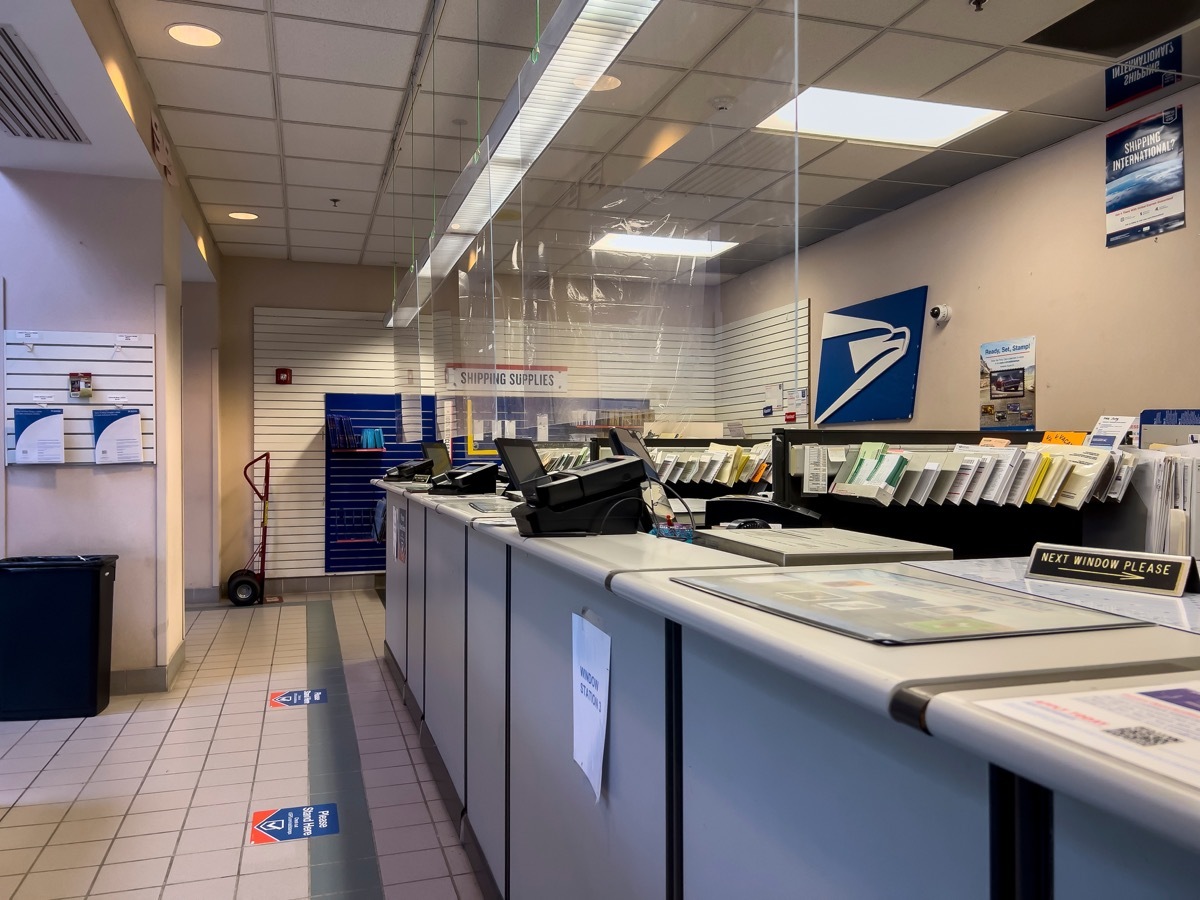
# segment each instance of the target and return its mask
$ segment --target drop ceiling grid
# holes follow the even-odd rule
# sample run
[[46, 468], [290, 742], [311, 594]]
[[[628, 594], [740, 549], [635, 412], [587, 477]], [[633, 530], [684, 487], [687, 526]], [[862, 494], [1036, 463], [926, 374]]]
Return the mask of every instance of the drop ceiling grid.
[[[378, 135], [391, 134], [396, 122], [387, 96], [398, 110], [403, 84], [395, 74], [412, 68], [392, 61], [398, 45], [387, 37], [403, 38], [404, 63], [416, 46], [417, 31], [379, 23], [342, 2], [310, 0], [240, 0], [189, 3], [178, 0], [112, 0], [121, 13], [152, 7], [162, 19], [161, 8], [179, 9], [178, 17], [202, 21], [205, 11], [263, 22], [270, 72], [264, 72], [249, 32], [230, 45], [229, 65], [205, 63], [203, 53], [180, 47], [174, 55], [156, 34], [149, 49], [144, 29], [127, 29], [163, 106], [168, 125], [182, 131], [181, 158], [203, 160], [191, 178], [203, 203], [215, 217], [241, 203], [281, 212], [286, 243], [293, 210], [338, 215], [318, 204], [323, 183], [333, 183], [331, 196], [344, 191], [355, 213], [363, 213], [367, 197], [374, 196], [382, 220], [391, 207], [381, 163], [369, 162]], [[944, 91], [967, 103], [976, 84], [991, 89], [988, 78], [970, 74], [1004, 58], [1008, 71], [1036, 58], [1051, 71], [1088, 71], [1080, 63], [1099, 69], [1097, 60], [1018, 45], [988, 42], [976, 23], [945, 23], [927, 11], [946, 0], [874, 0], [857, 13], [823, 0], [806, 0], [799, 27], [841, 39], [804, 79], [813, 85], [849, 78], [858, 90], [887, 91], [890, 80], [879, 59], [904, 61], [910, 93], [931, 97]], [[649, 75], [650, 90], [591, 97], [580, 109], [611, 124], [609, 129], [585, 129], [581, 134], [603, 138], [592, 146], [558, 150], [552, 177], [566, 176], [560, 199], [581, 196], [568, 185], [610, 158], [640, 176], [636, 158], [615, 151], [643, 128], [683, 127], [699, 132], [721, 124], [720, 113], [696, 108], [697, 97], [679, 100], [693, 78], [741, 85], [738, 35], [752, 24], [759, 33], [770, 32], [768, 18], [779, 18], [782, 32], [790, 32], [789, 0], [664, 0], [660, 9], [699, 10], [694, 24], [705, 34], [685, 66], [635, 52], [619, 59], [613, 70]], [[514, 70], [532, 42], [514, 43], [520, 33], [508, 17], [490, 12], [497, 31], [483, 33], [478, 49], [470, 33], [472, 0], [452, 0], [455, 15], [432, 41], [429, 84], [414, 101], [409, 140], [459, 143], [461, 135], [438, 116], [440, 106], [475, 107], [463, 69], [480, 54], [488, 71]], [[732, 142], [718, 138], [699, 152], [689, 151], [689, 170], [644, 193], [638, 211], [648, 213], [658, 192], [688, 193], [685, 188], [719, 184], [727, 194], [741, 173], [753, 183], [739, 200], [779, 196], [790, 176], [771, 164], [769, 151], [743, 160], [751, 165], [731, 166], [721, 161], [722, 150]], [[843, 178], [851, 188], [887, 178], [876, 159], [869, 168], [821, 166], [821, 156], [802, 162], [802, 170], [829, 171], [828, 179]], [[304, 45], [316, 51], [328, 40], [325, 50], [299, 64], [279, 61], [281, 33], [305, 32]], [[777, 66], [775, 81], [756, 76], [745, 86], [774, 102], [772, 83], [790, 96], [790, 82]], [[482, 80], [496, 98], [482, 101], [484, 118], [490, 120], [510, 85], [484, 71]], [[341, 228], [303, 228], [304, 232], [336, 234], [329, 242], [339, 244], [363, 222], [349, 215]], [[753, 135], [759, 108], [744, 111], [732, 132], [737, 141]], [[264, 180], [265, 167], [239, 154], [275, 156], [280, 169], [279, 182]], [[1027, 130], [1048, 136], [1071, 131], [1069, 118], [1060, 127], [1047, 123]], [[228, 226], [248, 244], [270, 243], [254, 239], [255, 226]], [[330, 60], [338, 48], [360, 47], [353, 62]], [[673, 96], [687, 118], [700, 119], [691, 125], [667, 114]], [[231, 86], [248, 77], [241, 90], [206, 91], [204, 81]], [[342, 116], [340, 121], [312, 122], [321, 106]], [[1038, 16], [1027, 0], [1013, 0], [1020, 16]], [[293, 153], [301, 129], [314, 129], [307, 145]], [[988, 159], [994, 156], [982, 139], [970, 148]], [[716, 209], [705, 225], [720, 225], [723, 211]], [[896, 52], [905, 45], [926, 48], [923, 54]], [[274, 228], [280, 217], [273, 212], [260, 227]], [[387, 74], [379, 75], [380, 55], [389, 56]], [[369, 252], [366, 227], [361, 231], [363, 253]], [[525, 223], [526, 230], [537, 227], [541, 214]], [[1048, 0], [1056, 8], [1079, 0]], [[254, 76], [270, 83], [265, 96]], [[259, 127], [271, 122], [274, 141]], [[715, 30], [704, 21], [711, 18], [725, 24]], [[413, 160], [428, 163], [425, 152], [418, 150]], [[435, 171], [421, 176], [444, 183]], [[200, 98], [197, 106], [173, 101]], [[689, 211], [702, 209], [705, 203], [689, 203]], [[339, 154], [339, 141], [354, 149]], [[952, 60], [935, 51], [945, 47]], [[342, 245], [323, 248], [344, 253]], [[323, 90], [324, 103], [312, 103]], [[446, 65], [461, 70], [448, 75]], [[376, 166], [374, 180], [365, 173]]]

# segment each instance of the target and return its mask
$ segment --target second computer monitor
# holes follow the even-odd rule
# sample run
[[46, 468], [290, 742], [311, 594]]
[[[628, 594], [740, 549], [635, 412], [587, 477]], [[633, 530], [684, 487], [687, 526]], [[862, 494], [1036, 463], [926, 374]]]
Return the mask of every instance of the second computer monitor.
[[497, 438], [495, 444], [511, 483], [520, 490], [527, 500], [532, 502], [537, 497], [533, 486], [536, 481], [547, 474], [534, 442], [527, 439]]
[[640, 436], [624, 428], [611, 428], [610, 433], [610, 444], [614, 455], [636, 456], [642, 460], [645, 465], [647, 477], [652, 480], [657, 480], [657, 472], [654, 460]]
[[433, 460], [433, 475], [440, 475], [452, 468], [451, 458], [445, 444], [439, 440], [434, 442], [422, 442], [421, 446], [423, 455], [427, 458]]

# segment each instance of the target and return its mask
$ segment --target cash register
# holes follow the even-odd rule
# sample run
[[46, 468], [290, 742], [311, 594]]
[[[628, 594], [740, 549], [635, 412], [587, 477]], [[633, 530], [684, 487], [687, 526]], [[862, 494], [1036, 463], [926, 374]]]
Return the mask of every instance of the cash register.
[[497, 464], [488, 462], [473, 462], [451, 468], [441, 474], [435, 475], [431, 481], [431, 494], [442, 494], [467, 495], [474, 494], [495, 494], [496, 490], [498, 468]]
[[640, 530], [643, 511], [641, 484], [645, 477], [642, 461], [631, 457], [614, 457], [589, 463], [571, 470], [547, 473], [533, 442], [528, 439], [499, 439], [494, 442], [512, 484], [518, 485], [524, 501], [512, 510], [520, 534], [528, 536], [580, 535], [591, 534], [632, 534]]

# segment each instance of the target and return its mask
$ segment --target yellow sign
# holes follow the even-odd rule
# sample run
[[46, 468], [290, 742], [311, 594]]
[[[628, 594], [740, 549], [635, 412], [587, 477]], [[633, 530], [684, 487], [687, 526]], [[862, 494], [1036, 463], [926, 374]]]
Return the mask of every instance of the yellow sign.
[[1052, 431], [1046, 431], [1043, 436], [1042, 443], [1050, 444], [1073, 445], [1083, 445], [1088, 433], [1083, 432]]

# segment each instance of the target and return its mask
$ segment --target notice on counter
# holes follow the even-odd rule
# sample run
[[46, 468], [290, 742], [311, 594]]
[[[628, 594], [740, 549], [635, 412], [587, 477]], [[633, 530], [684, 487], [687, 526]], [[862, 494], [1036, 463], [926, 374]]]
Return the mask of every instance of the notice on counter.
[[765, 574], [682, 577], [671, 580], [760, 610], [858, 639], [890, 645], [1138, 626], [1146, 623], [975, 585], [964, 580], [951, 584], [874, 568], [808, 568], [782, 569]]
[[1129, 433], [1136, 429], [1138, 421], [1136, 417], [1110, 416], [1101, 416], [1096, 425], [1085, 441], [1086, 445], [1093, 446], [1114, 447], [1121, 444]]
[[1036, 339], [1031, 337], [982, 343], [980, 350], [979, 399], [980, 430], [985, 431], [1031, 431], [1035, 429], [1036, 409], [1036, 370], [1035, 361]]
[[607, 731], [611, 650], [611, 637], [581, 615], [572, 614], [573, 753], [575, 762], [583, 769], [598, 802], [601, 794], [605, 744]]
[[140, 409], [131, 409], [93, 410], [94, 460], [96, 464], [139, 463], [144, 461]]
[[1106, 246], [1110, 248], [1184, 228], [1185, 217], [1183, 107], [1176, 106], [1108, 134], [1106, 144]]
[[978, 701], [978, 705], [1077, 744], [1182, 782], [1192, 787], [1200, 787], [1200, 681], [1186, 681], [1141, 688], [1041, 695], [1011, 699]]
[[63, 408], [15, 408], [14, 414], [15, 448], [14, 461], [19, 464], [49, 464], [65, 462], [64, 413]]

